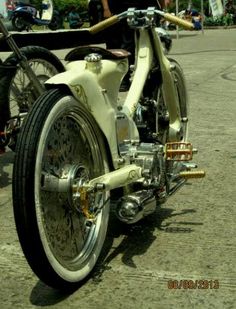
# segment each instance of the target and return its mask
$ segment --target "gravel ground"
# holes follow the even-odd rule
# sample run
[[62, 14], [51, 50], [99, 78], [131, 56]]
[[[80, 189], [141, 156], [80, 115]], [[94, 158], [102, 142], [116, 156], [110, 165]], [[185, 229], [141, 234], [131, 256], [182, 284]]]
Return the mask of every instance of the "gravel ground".
[[[65, 295], [46, 286], [31, 272], [19, 246], [14, 224], [11, 197], [11, 173], [14, 154], [10, 152], [0, 158], [0, 280], [1, 284], [0, 297], [0, 305], [2, 309], [22, 308], [26, 309], [39, 307], [50, 308], [122, 309], [203, 308], [236, 308], [236, 252], [235, 248], [236, 230], [236, 194], [235, 190], [236, 176], [236, 128], [235, 124], [236, 106], [236, 39], [236, 30], [206, 30], [204, 34], [193, 32], [181, 32], [179, 40], [174, 39], [171, 57], [179, 61], [184, 70], [188, 86], [190, 103], [190, 140], [200, 152], [194, 158], [201, 168], [205, 169], [207, 174], [205, 179], [189, 181], [178, 193], [173, 196], [155, 213], [132, 227], [123, 226], [111, 215], [108, 234], [102, 256], [90, 279], [71, 295]], [[64, 51], [57, 51], [57, 55], [63, 56]], [[178, 284], [174, 289], [172, 284]]]

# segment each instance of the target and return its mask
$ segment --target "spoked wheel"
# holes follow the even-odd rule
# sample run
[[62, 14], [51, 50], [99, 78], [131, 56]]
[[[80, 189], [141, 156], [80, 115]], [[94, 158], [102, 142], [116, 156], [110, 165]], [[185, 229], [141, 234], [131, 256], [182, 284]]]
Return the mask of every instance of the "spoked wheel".
[[[27, 74], [19, 64], [16, 56], [13, 52], [4, 62], [1, 67], [0, 101], [0, 131], [12, 132], [5, 136], [2, 135], [1, 143], [7, 145], [11, 139], [9, 146], [14, 150], [15, 146], [15, 139], [22, 121], [25, 115], [37, 98], [37, 93], [32, 82], [28, 77]], [[28, 61], [32, 69], [42, 84], [48, 79], [56, 74], [64, 71], [64, 67], [59, 59], [52, 53], [46, 49], [38, 46], [29, 46], [21, 49], [21, 51]]]
[[[175, 142], [186, 142], [188, 137], [188, 103], [186, 86], [184, 76], [181, 68], [179, 64], [173, 59], [169, 59], [170, 62], [174, 69], [172, 71], [174, 81], [176, 89], [178, 104], [177, 108], [179, 112], [181, 126], [180, 130], [179, 139]], [[164, 102], [163, 93], [162, 87], [157, 87], [155, 91], [155, 98], [157, 102], [157, 109], [156, 118], [157, 116], [156, 122], [159, 126], [155, 129], [158, 131], [159, 141], [163, 144], [168, 143], [169, 125], [169, 115], [167, 107]]]
[[[178, 63], [172, 59], [168, 59], [173, 67], [172, 73], [176, 89], [177, 97], [178, 101], [177, 102], [178, 106], [177, 107], [179, 114], [181, 128], [180, 126], [180, 132], [178, 140], [175, 142], [183, 142], [183, 143], [188, 141], [188, 111], [189, 113], [187, 92], [185, 80], [182, 69]], [[166, 161], [166, 172], [167, 176], [166, 183], [167, 192], [170, 190], [172, 183], [176, 176], [181, 170], [185, 169], [181, 161], [180, 162], [176, 161], [171, 161]], [[168, 118], [168, 112], [163, 99], [162, 91], [161, 90], [159, 106], [160, 110], [158, 112], [159, 116]], [[163, 144], [169, 141], [168, 138], [169, 131], [168, 130], [169, 126], [160, 127], [160, 132], [162, 132]], [[180, 181], [184, 181], [183, 179]]]
[[57, 90], [51, 90], [40, 97], [34, 105], [21, 130], [17, 144], [16, 157], [13, 174], [13, 194], [14, 214], [18, 235], [25, 255], [32, 269], [42, 281], [55, 288], [62, 289], [69, 289], [74, 287], [90, 273], [97, 260], [103, 245], [107, 228], [109, 213], [108, 192], [94, 192], [90, 194], [86, 202], [87, 206], [85, 210], [81, 200], [81, 187], [91, 179], [107, 172], [108, 168], [103, 141], [101, 133], [94, 120], [85, 108], [78, 103], [74, 98]]
[[173, 60], [175, 59], [169, 59], [174, 68], [172, 72], [175, 83], [176, 90], [178, 95], [179, 108], [181, 125], [179, 140], [177, 141], [182, 142], [186, 142], [188, 139], [188, 124], [189, 108], [188, 103], [187, 90], [185, 80], [182, 69], [181, 68], [177, 61]]
[[[164, 101], [163, 92], [161, 70], [157, 67], [151, 72], [143, 91], [144, 100], [140, 102], [136, 111], [134, 119], [139, 129], [141, 140], [145, 142], [151, 142], [156, 141], [161, 144], [165, 145], [169, 140], [169, 114], [168, 109]], [[180, 133], [177, 142], [186, 142], [188, 137], [188, 104], [186, 86], [184, 76], [180, 66], [174, 59], [168, 59], [173, 67], [172, 73], [177, 96], [177, 109], [179, 113], [180, 126]]]
[[[152, 134], [154, 131], [154, 141], [160, 144], [164, 145], [169, 142], [169, 124], [170, 126], [169, 117], [169, 112], [164, 100], [161, 72], [158, 69], [154, 70], [146, 89], [146, 94], [151, 94], [152, 100], [148, 102], [150, 110], [145, 118], [146, 122], [145, 124], [148, 129], [149, 127]], [[185, 81], [183, 73], [181, 68], [179, 64], [173, 59], [168, 59], [173, 67], [173, 69], [171, 72], [173, 75], [174, 84], [176, 88], [177, 100], [176, 99], [178, 114], [179, 112], [180, 129], [180, 133], [178, 137], [174, 142], [187, 142], [188, 136], [188, 101]], [[166, 161], [165, 168], [163, 175], [161, 179], [161, 185], [166, 186], [166, 190], [168, 193], [172, 181], [175, 176], [184, 168], [182, 162], [175, 162], [170, 160]], [[144, 110], [144, 116], [146, 112], [146, 106], [141, 110]], [[143, 134], [145, 139], [147, 134]], [[178, 146], [182, 148], [182, 145]]]

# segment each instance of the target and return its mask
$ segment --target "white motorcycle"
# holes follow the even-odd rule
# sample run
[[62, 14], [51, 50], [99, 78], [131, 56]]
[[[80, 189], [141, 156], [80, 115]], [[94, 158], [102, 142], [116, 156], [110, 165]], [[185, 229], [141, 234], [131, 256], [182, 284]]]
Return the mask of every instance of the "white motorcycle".
[[164, 18], [189, 29], [193, 28], [192, 24], [153, 8], [142, 10], [131, 9], [91, 27], [89, 31], [94, 34], [126, 17], [130, 26], [135, 29], [136, 53], [136, 61], [134, 65], [131, 86], [124, 101], [120, 100], [119, 91], [120, 84], [128, 69], [128, 52], [124, 50], [108, 50], [94, 46], [80, 47], [75, 49], [67, 55], [67, 71], [50, 78], [45, 84], [48, 90], [38, 98], [26, 118], [18, 138], [13, 175], [13, 200], [15, 221], [22, 249], [32, 269], [43, 282], [57, 289], [72, 289], [91, 272], [99, 256], [106, 236], [111, 198], [115, 204], [117, 217], [123, 222], [131, 224], [154, 212], [157, 206], [185, 183], [186, 179], [204, 177], [204, 171], [191, 171], [196, 165], [190, 162], [194, 151], [187, 139], [188, 123], [188, 113], [187, 96], [183, 74], [179, 64], [165, 55], [162, 44], [155, 28], [159, 25], [160, 19]]

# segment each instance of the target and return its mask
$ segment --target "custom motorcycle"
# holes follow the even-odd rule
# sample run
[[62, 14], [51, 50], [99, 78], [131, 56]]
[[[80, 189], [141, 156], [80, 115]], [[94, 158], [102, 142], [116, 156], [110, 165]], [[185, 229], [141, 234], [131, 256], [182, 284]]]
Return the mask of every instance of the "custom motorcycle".
[[13, 201], [15, 222], [21, 245], [26, 258], [32, 269], [43, 282], [57, 289], [74, 289], [78, 283], [89, 275], [95, 265], [101, 251], [106, 236], [111, 197], [118, 219], [127, 224], [133, 224], [150, 214], [190, 178], [204, 177], [204, 171], [192, 169], [197, 165], [190, 162], [195, 151], [188, 139], [188, 103], [184, 77], [181, 68], [177, 62], [165, 55], [161, 41], [155, 29], [163, 18], [188, 29], [194, 29], [193, 24], [156, 9], [136, 10], [131, 8], [127, 11], [103, 21], [89, 28], [90, 33], [96, 33], [127, 17], [128, 24], [135, 30], [136, 56], [130, 89], [124, 98], [120, 97], [119, 90], [121, 82], [128, 70], [128, 52], [124, 50], [108, 50], [95, 46], [77, 47], [66, 56], [67, 63], [66, 72], [54, 76], [45, 83], [48, 90], [38, 98], [24, 122], [18, 139], [13, 174]]

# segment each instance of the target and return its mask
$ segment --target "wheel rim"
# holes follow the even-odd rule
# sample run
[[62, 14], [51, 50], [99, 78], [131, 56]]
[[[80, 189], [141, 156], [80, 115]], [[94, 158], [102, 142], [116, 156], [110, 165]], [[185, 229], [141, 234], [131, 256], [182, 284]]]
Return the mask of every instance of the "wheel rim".
[[[97, 140], [85, 114], [78, 109], [77, 111], [69, 109], [62, 113], [58, 112], [50, 121], [53, 125], [46, 123], [43, 130], [39, 144], [39, 151], [36, 162], [35, 183], [35, 189], [36, 211], [39, 230], [42, 243], [48, 259], [56, 272], [67, 281], [77, 281], [85, 277], [96, 261], [96, 248], [100, 246], [98, 244], [99, 234], [103, 233], [101, 242], [103, 243], [105, 232], [102, 226], [104, 217], [107, 211], [105, 207], [98, 214], [94, 223], [83, 215], [80, 207], [78, 190], [73, 195], [73, 184], [76, 184], [77, 189], [86, 181], [101, 174], [103, 169], [103, 161]], [[101, 207], [107, 198], [106, 194], [99, 194], [91, 198], [89, 205], [91, 211], [96, 207]], [[62, 180], [63, 184], [55, 189], [53, 183], [56, 178]]]
[[188, 108], [187, 95], [186, 90], [184, 86], [184, 82], [181, 77], [181, 76], [177, 75], [180, 74], [176, 71], [177, 72], [174, 72], [176, 87], [178, 96], [179, 108], [181, 124], [181, 129], [180, 140], [178, 141], [186, 142], [188, 139]]
[[15, 27], [20, 30], [26, 29], [24, 28], [28, 25], [27, 24], [23, 18], [21, 17], [16, 17], [15, 22]]
[[[157, 91], [157, 110], [156, 117], [158, 117], [157, 122], [158, 124], [160, 120], [161, 119], [165, 119], [165, 117], [168, 121], [166, 121], [167, 125], [169, 123], [169, 116], [167, 108], [164, 101], [162, 90], [162, 88], [159, 88]], [[162, 126], [157, 125], [159, 126], [156, 129], [157, 133], [158, 131], [160, 141], [164, 144], [167, 142], [168, 138], [168, 130], [169, 126], [165, 125], [163, 129]]]

